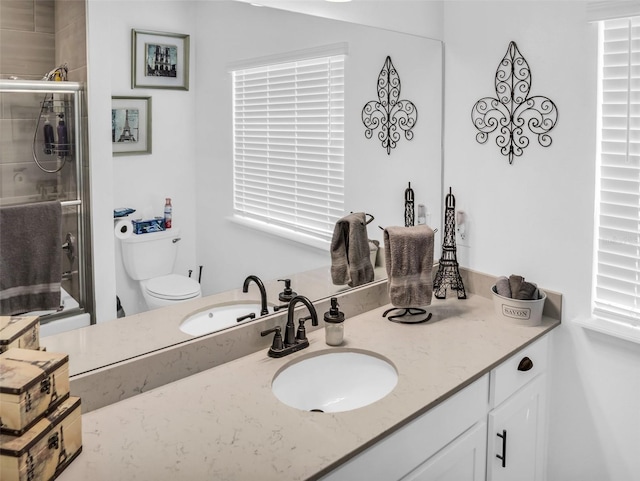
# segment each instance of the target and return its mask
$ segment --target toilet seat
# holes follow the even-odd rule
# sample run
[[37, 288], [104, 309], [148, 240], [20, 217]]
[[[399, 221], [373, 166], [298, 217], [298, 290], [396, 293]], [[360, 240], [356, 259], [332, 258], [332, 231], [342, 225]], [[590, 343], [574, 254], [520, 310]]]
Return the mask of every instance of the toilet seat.
[[197, 281], [191, 278], [176, 274], [170, 274], [168, 275], [150, 279], [146, 282], [145, 291], [152, 297], [160, 299], [175, 300], [184, 300], [194, 298], [199, 296], [201, 291], [201, 286]]

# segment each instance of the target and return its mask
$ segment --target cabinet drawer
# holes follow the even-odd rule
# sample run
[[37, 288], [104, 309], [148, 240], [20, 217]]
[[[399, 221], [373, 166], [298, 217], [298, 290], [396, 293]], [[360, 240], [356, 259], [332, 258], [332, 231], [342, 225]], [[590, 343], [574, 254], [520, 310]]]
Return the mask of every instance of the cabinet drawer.
[[548, 350], [549, 336], [546, 335], [517, 353], [497, 367], [491, 372], [490, 381], [490, 405], [492, 408], [499, 405], [520, 388], [539, 374], [546, 371], [548, 359]]

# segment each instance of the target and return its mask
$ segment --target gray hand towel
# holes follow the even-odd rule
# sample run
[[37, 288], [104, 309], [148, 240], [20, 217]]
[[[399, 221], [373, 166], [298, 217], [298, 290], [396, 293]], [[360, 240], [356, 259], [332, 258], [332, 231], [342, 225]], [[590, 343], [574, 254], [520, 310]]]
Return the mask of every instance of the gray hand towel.
[[523, 277], [519, 275], [513, 275], [513, 274], [509, 276], [509, 284], [511, 293], [511, 297], [514, 298], [515, 296], [519, 291], [523, 282], [524, 282], [524, 277]]
[[58, 309], [60, 305], [61, 269], [61, 204], [57, 202], [44, 202], [27, 205], [9, 206], [0, 208], [0, 315], [19, 314], [35, 310], [43, 310]]
[[434, 243], [434, 232], [428, 225], [419, 225], [412, 227], [389, 227], [384, 230], [385, 261], [388, 278], [388, 289], [391, 302], [395, 307], [404, 308], [426, 306], [431, 304], [433, 285], [432, 271], [433, 267]]
[[525, 281], [524, 277], [517, 275], [510, 275], [507, 281], [506, 277], [499, 277], [496, 282], [496, 289], [498, 294], [507, 297], [520, 300], [534, 300], [538, 298], [538, 289], [536, 284]]
[[512, 298], [511, 291], [509, 280], [506, 276], [502, 276], [496, 279], [496, 290], [498, 295], [508, 298]]
[[531, 283], [524, 280], [520, 285], [519, 291], [513, 294], [513, 298], [520, 300], [534, 300], [538, 299], [538, 291], [536, 283]]
[[352, 213], [337, 221], [331, 243], [331, 270], [332, 282], [336, 285], [348, 284], [351, 288], [373, 281], [374, 273], [370, 258], [370, 250], [366, 226], [366, 218], [364, 213]]

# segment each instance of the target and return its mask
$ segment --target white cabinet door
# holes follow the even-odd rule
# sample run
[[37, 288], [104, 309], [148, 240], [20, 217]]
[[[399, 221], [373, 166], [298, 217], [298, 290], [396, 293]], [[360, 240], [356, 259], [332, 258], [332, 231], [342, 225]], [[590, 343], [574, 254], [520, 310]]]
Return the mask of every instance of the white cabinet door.
[[[488, 409], [489, 389], [489, 374], [483, 376], [451, 397], [343, 464], [322, 478], [322, 481], [393, 481], [401, 479], [430, 459], [436, 456], [479, 422], [486, 426], [485, 422]], [[486, 432], [482, 445], [486, 447]], [[486, 460], [486, 450], [483, 455]], [[454, 478], [442, 478], [458, 480]]]
[[486, 422], [479, 422], [474, 426], [405, 477], [401, 481], [483, 481], [485, 477], [486, 443]]
[[543, 373], [535, 378], [514, 394], [489, 414], [488, 431], [487, 481], [543, 481], [543, 474], [544, 424], [546, 396], [546, 381]]

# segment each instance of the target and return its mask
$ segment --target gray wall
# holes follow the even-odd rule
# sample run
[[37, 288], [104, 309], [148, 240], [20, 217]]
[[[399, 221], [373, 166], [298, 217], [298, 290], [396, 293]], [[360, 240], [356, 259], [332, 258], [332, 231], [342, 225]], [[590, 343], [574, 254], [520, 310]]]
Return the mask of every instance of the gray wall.
[[29, 80], [40, 79], [44, 74], [52, 69], [55, 61], [55, 0], [1, 0], [0, 5], [0, 75], [4, 78], [14, 76]]
[[68, 80], [86, 82], [86, 2], [82, 0], [0, 0], [0, 78], [8, 78], [13, 76], [28, 80], [38, 80], [56, 66], [66, 62], [69, 69]]

